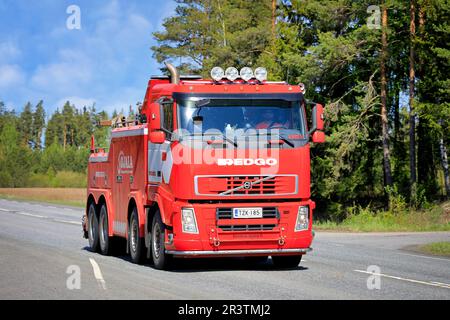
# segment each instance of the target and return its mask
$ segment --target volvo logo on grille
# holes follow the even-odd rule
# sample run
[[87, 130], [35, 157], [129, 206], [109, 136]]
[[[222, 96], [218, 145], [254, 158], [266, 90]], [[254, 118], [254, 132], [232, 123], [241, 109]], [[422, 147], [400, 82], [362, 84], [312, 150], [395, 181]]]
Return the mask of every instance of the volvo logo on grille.
[[251, 189], [252, 185], [253, 184], [249, 181], [247, 181], [243, 183], [243, 188], [246, 189], [246, 190]]

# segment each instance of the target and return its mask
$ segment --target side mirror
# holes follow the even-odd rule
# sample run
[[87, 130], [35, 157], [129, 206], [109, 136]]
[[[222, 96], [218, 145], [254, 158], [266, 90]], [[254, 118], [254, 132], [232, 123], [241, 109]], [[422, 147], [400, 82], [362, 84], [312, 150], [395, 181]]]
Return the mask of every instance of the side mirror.
[[324, 115], [323, 113], [324, 109], [322, 105], [321, 104], [317, 104], [313, 107], [312, 112], [312, 127], [309, 133], [312, 134], [312, 142], [317, 143], [324, 143], [325, 141], [325, 133], [323, 132], [324, 126]]
[[165, 142], [166, 136], [164, 132], [162, 131], [153, 131], [149, 133], [150, 142], [156, 144], [161, 144]]
[[317, 104], [313, 107], [312, 112], [312, 126], [311, 131], [313, 132], [317, 130], [323, 130], [324, 128], [324, 118], [323, 111], [324, 109], [322, 105], [321, 104]]
[[322, 131], [315, 131], [312, 136], [312, 142], [315, 143], [324, 143], [325, 141], [325, 133]]
[[161, 109], [160, 104], [155, 102], [150, 104], [150, 120], [149, 118], [150, 126], [150, 130], [152, 131], [156, 131], [161, 129]]

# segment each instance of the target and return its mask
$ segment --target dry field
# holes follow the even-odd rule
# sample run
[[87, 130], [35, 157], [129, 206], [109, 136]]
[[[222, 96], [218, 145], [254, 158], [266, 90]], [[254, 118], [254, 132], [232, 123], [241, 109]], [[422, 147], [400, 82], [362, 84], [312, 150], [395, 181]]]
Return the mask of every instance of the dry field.
[[85, 202], [86, 194], [86, 188], [0, 188], [0, 198], [8, 199], [21, 200], [28, 200], [61, 204], [77, 206], [84, 206]]

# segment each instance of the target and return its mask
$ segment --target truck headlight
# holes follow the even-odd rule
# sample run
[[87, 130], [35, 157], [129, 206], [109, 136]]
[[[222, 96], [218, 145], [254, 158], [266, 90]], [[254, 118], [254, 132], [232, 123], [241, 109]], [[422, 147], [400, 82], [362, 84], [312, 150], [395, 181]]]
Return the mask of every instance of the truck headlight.
[[298, 209], [297, 221], [296, 222], [295, 231], [298, 231], [307, 230], [309, 225], [309, 207], [307, 206], [300, 206]]
[[182, 212], [181, 210], [182, 216], [182, 231], [186, 233], [189, 233], [198, 234], [198, 229], [196, 221], [195, 212], [193, 208], [182, 208]]

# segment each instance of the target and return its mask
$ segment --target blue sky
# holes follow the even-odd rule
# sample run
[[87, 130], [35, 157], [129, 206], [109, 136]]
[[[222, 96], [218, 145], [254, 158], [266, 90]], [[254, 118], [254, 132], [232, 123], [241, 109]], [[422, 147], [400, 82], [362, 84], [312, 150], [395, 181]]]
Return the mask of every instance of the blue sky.
[[[127, 110], [130, 104], [135, 105], [137, 101], [142, 101], [149, 76], [153, 74], [160, 74], [159, 65], [152, 57], [151, 46], [155, 44], [151, 33], [161, 29], [164, 18], [173, 15], [176, 5], [173, 1], [165, 0], [92, 0], [88, 1], [42, 0], [38, 1], [24, 0], [0, 0], [0, 101], [4, 101], [8, 108], [20, 112], [27, 101], [31, 101], [34, 106], [41, 98], [48, 113], [63, 105], [68, 99], [79, 108], [91, 105], [95, 101], [97, 110]], [[70, 5], [78, 5], [81, 13], [81, 30], [69, 30], [66, 25], [66, 20], [72, 15], [65, 12]]]

